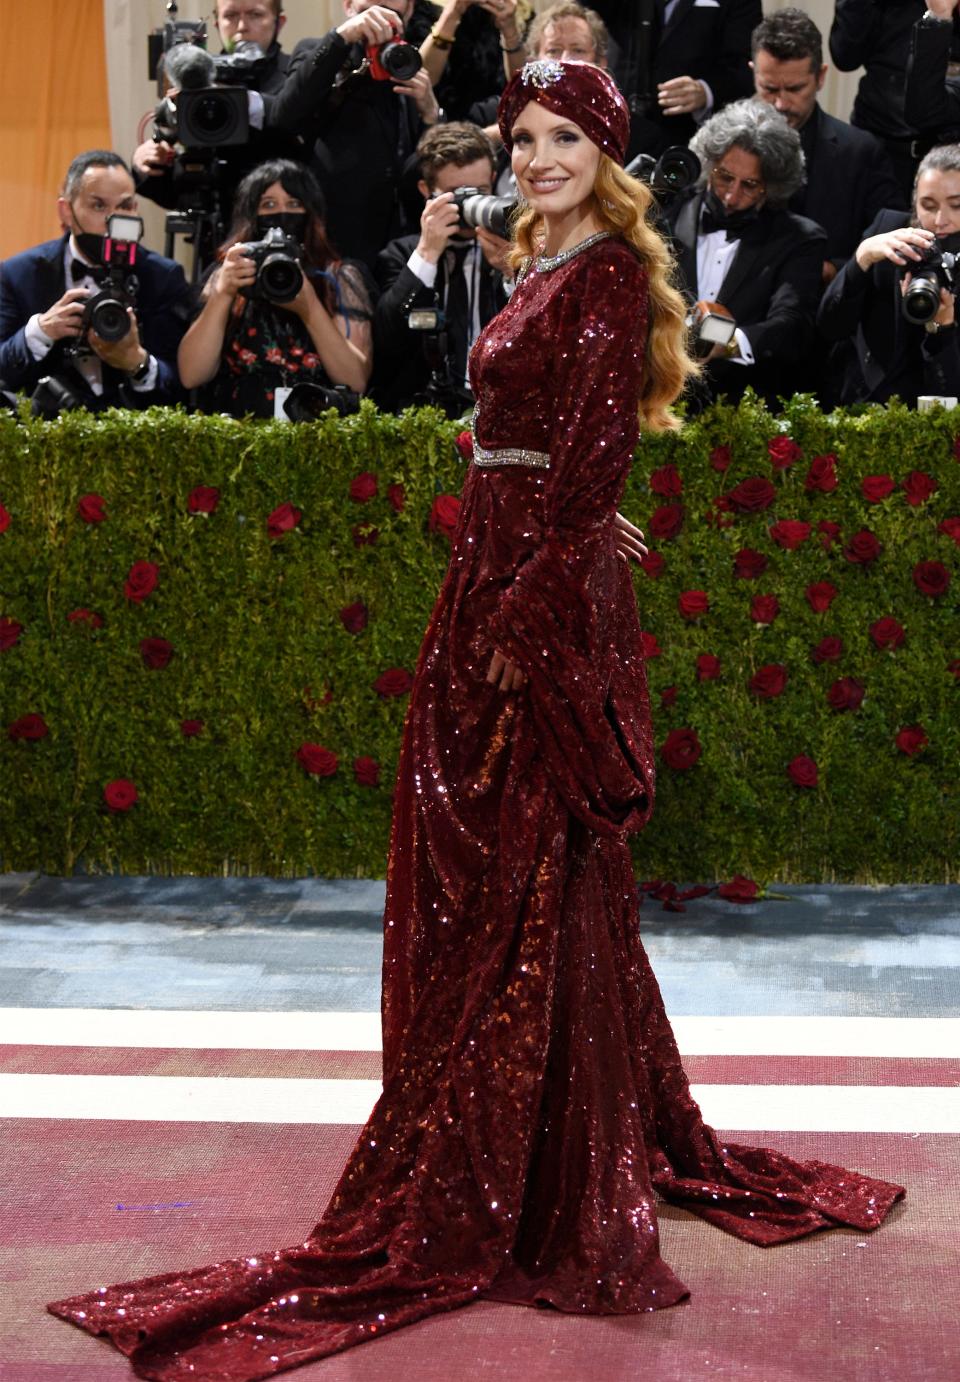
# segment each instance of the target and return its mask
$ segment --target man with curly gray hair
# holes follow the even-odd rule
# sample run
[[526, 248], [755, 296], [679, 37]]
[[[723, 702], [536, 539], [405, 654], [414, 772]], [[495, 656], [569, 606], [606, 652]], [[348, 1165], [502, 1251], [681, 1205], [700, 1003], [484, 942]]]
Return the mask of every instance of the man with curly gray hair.
[[705, 363], [702, 396], [696, 401], [704, 405], [722, 394], [736, 401], [749, 385], [771, 403], [809, 386], [812, 375], [812, 351], [826, 235], [820, 226], [787, 210], [789, 200], [804, 183], [804, 159], [798, 134], [774, 108], [757, 100], [744, 100], [725, 107], [702, 126], [690, 145], [703, 164], [699, 185], [680, 196], [664, 214], [676, 248], [682, 287], [691, 304], [692, 329], [695, 336], [705, 315], [725, 317], [733, 324], [733, 335], [727, 344], [697, 344]]

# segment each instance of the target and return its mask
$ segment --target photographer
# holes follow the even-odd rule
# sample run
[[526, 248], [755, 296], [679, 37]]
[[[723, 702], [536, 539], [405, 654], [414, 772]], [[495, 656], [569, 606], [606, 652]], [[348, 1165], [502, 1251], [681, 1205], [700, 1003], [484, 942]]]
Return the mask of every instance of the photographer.
[[[375, 317], [377, 365], [375, 396], [382, 407], [397, 411], [417, 400], [434, 402], [455, 416], [472, 404], [467, 377], [467, 357], [477, 334], [507, 301], [503, 275], [510, 244], [484, 229], [474, 230], [464, 224], [454, 197], [457, 188], [471, 188], [483, 194], [492, 193], [495, 150], [483, 131], [468, 123], [450, 123], [426, 132], [418, 147], [419, 189], [425, 200], [419, 234], [394, 239], [379, 256], [375, 273], [382, 293]], [[411, 330], [410, 317], [421, 311], [436, 313], [436, 326], [426, 330]]]
[[[176, 350], [192, 312], [193, 297], [180, 266], [136, 245], [131, 277], [118, 287], [119, 339], [103, 339], [87, 319], [87, 305], [100, 291], [104, 279], [103, 254], [110, 216], [136, 217], [137, 206], [132, 177], [123, 160], [111, 151], [94, 150], [76, 156], [69, 166], [57, 207], [64, 235], [26, 251], [0, 264], [0, 379], [7, 390], [33, 393], [42, 378], [52, 378], [63, 407], [84, 407], [96, 412], [109, 407], [144, 407], [177, 400], [180, 394], [175, 365]], [[123, 332], [123, 308], [130, 322]], [[136, 306], [126, 300], [134, 292]]]
[[[912, 212], [880, 211], [854, 254], [829, 287], [819, 308], [818, 327], [826, 339], [846, 344], [837, 362], [842, 371], [839, 403], [883, 402], [895, 395], [914, 406], [919, 395], [960, 396], [960, 352], [955, 315], [956, 282], [948, 261], [941, 265], [941, 251], [949, 255], [960, 253], [960, 144], [933, 148], [919, 164]], [[927, 287], [926, 300], [914, 301], [918, 286]]]
[[[310, 171], [292, 161], [276, 160], [254, 169], [239, 186], [230, 236], [219, 252], [220, 263], [211, 273], [203, 289], [203, 308], [181, 343], [178, 360], [182, 382], [186, 388], [205, 386], [201, 399], [204, 410], [263, 417], [281, 415], [282, 391], [305, 381], [329, 388], [339, 385], [359, 394], [367, 387], [372, 363], [370, 299], [360, 267], [337, 259], [326, 235], [322, 195]], [[272, 231], [290, 242], [265, 253], [250, 243], [262, 241]], [[293, 286], [278, 297], [271, 291], [270, 264], [279, 279]]]

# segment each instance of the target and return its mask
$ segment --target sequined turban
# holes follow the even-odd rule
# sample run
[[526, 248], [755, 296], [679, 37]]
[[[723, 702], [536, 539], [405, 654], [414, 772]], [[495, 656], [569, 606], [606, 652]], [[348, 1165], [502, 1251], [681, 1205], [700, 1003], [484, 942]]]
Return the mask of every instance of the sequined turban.
[[513, 76], [502, 93], [498, 110], [499, 130], [508, 153], [513, 151], [512, 129], [525, 105], [533, 101], [578, 125], [593, 143], [623, 166], [629, 135], [630, 122], [626, 103], [610, 74], [590, 64], [549, 59], [539, 59], [525, 64], [521, 71]]

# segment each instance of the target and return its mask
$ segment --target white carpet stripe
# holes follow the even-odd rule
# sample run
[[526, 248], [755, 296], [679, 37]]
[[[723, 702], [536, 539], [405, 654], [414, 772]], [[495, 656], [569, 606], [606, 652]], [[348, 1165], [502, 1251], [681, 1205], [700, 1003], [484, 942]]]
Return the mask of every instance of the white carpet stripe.
[[[379, 1083], [366, 1080], [85, 1076], [0, 1074], [0, 1117], [113, 1120], [309, 1124], [363, 1124], [379, 1093]], [[696, 1085], [692, 1088], [708, 1122], [721, 1129], [783, 1131], [913, 1133], [960, 1133], [960, 1088], [902, 1087]]]
[[[0, 1008], [0, 1043], [57, 1046], [278, 1050], [329, 1050], [374, 1051], [380, 1050], [380, 1017], [376, 1012], [274, 1012], [24, 1008]], [[672, 1019], [682, 1054], [935, 1058], [960, 1058], [960, 1019], [794, 1016], [679, 1016]]]

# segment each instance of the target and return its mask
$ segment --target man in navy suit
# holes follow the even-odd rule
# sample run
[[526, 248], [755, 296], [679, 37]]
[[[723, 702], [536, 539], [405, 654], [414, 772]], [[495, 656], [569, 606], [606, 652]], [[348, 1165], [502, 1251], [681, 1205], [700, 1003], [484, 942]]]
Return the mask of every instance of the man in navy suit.
[[109, 218], [115, 214], [136, 215], [136, 199], [132, 177], [124, 161], [112, 151], [94, 150], [79, 155], [71, 162], [57, 206], [64, 235], [14, 256], [0, 266], [0, 386], [12, 392], [32, 393], [42, 378], [53, 377], [70, 390], [76, 403], [95, 411], [117, 406], [139, 408], [179, 400], [181, 393], [176, 369], [177, 348], [191, 316], [193, 299], [179, 264], [136, 247], [137, 310], [129, 309], [129, 328], [121, 340], [107, 341], [82, 325], [86, 300], [99, 289], [96, 273]]

